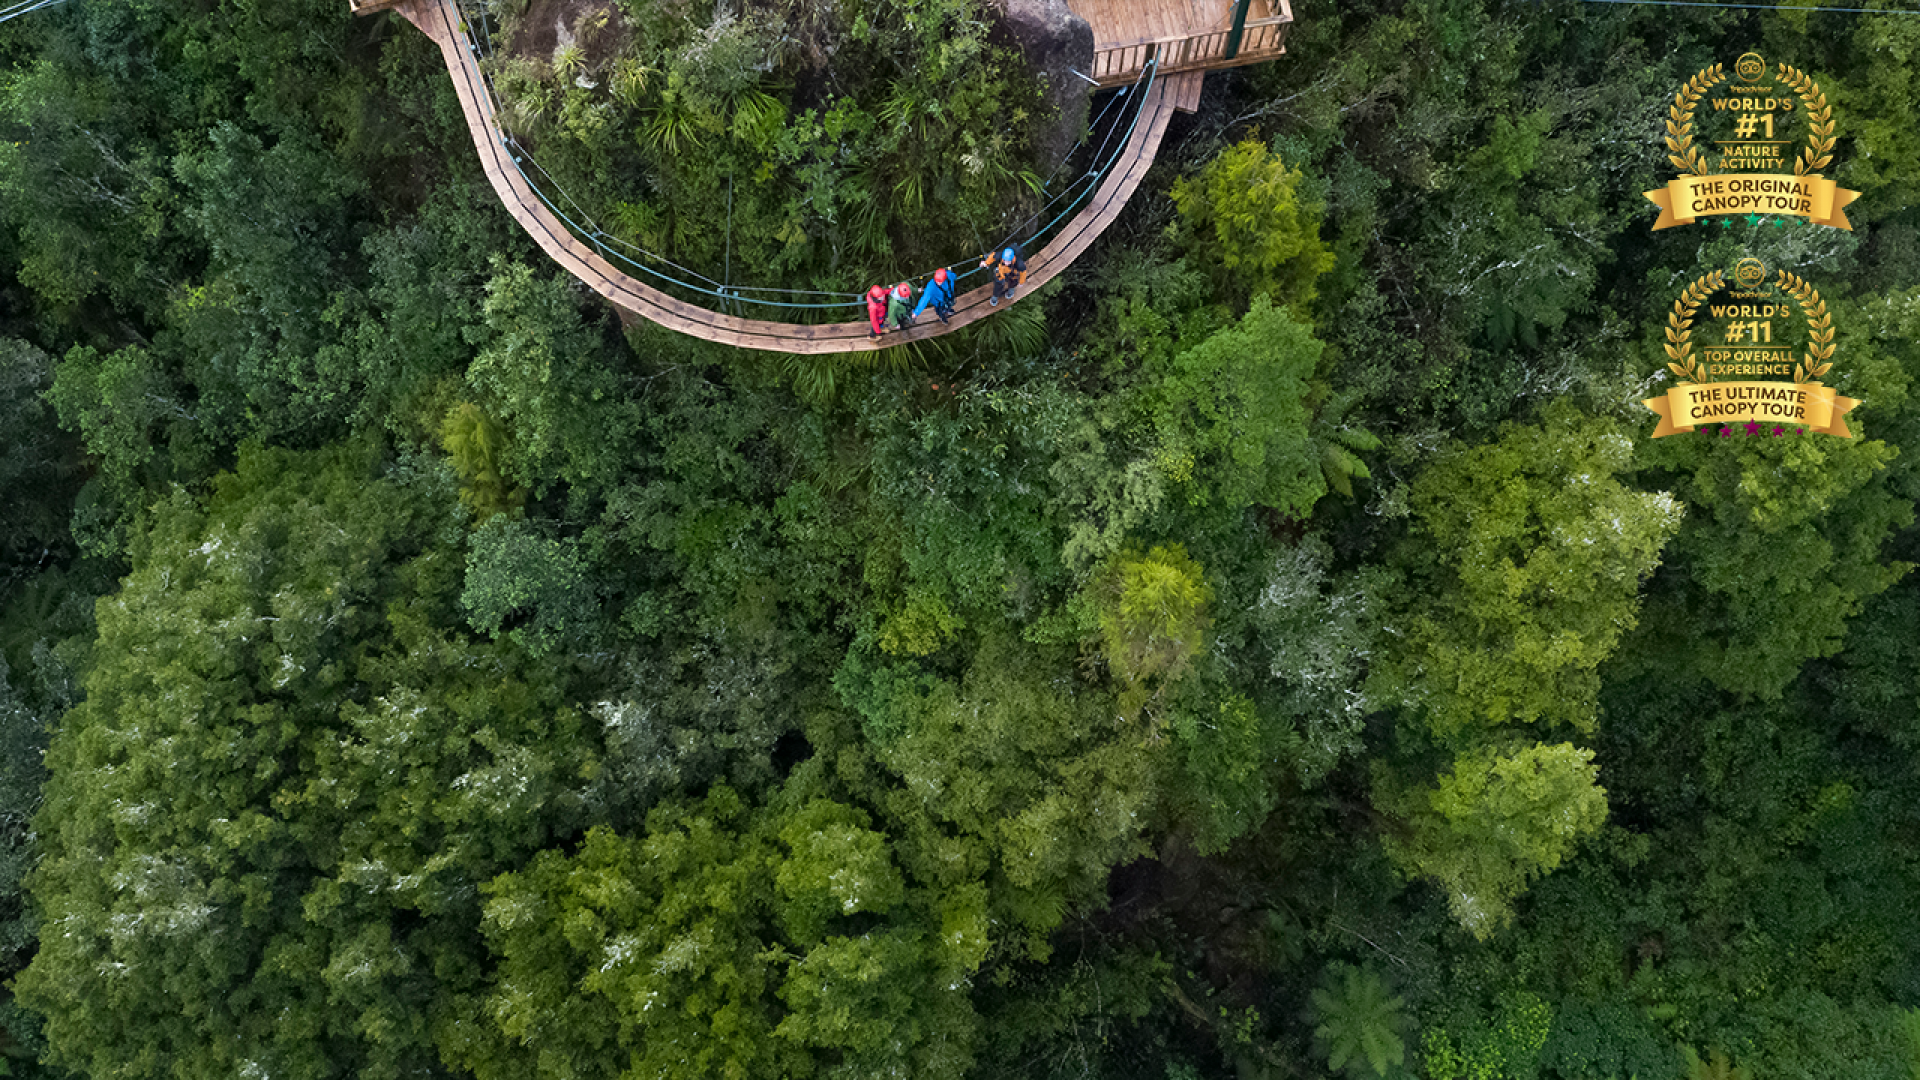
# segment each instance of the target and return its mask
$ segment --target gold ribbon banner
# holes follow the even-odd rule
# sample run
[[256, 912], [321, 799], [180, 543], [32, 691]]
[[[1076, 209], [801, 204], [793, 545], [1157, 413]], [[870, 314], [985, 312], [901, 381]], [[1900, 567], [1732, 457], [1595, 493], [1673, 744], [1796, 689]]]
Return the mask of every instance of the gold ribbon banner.
[[1860, 196], [1859, 192], [1838, 188], [1834, 181], [1817, 176], [1792, 176], [1780, 174], [1685, 176], [1670, 181], [1666, 187], [1642, 193], [1662, 210], [1653, 230], [1688, 224], [1703, 216], [1734, 214], [1779, 214], [1804, 217], [1817, 224], [1852, 230], [1842, 210]]
[[1777, 382], [1720, 382], [1701, 384], [1688, 383], [1670, 388], [1665, 395], [1642, 402], [1660, 417], [1653, 438], [1694, 430], [1700, 424], [1756, 422], [1762, 424], [1804, 426], [1818, 432], [1851, 438], [1844, 414], [1859, 404], [1858, 400], [1837, 395], [1834, 389], [1816, 382], [1796, 384]]

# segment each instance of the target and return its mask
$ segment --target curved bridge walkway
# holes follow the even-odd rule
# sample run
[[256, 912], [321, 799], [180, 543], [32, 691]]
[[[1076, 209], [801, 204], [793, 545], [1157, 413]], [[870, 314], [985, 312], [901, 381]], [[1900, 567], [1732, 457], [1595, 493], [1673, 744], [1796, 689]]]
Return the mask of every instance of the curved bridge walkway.
[[[487, 176], [504, 205], [550, 257], [619, 308], [669, 328], [704, 339], [750, 349], [805, 354], [869, 351], [937, 336], [979, 320], [998, 310], [989, 306], [990, 284], [957, 296], [954, 316], [948, 325], [930, 317], [904, 331], [891, 330], [876, 342], [869, 339], [867, 322], [796, 324], [735, 317], [683, 302], [616, 269], [573, 233], [542, 203], [511, 158], [455, 0], [359, 0], [355, 11], [391, 9], [408, 19], [439, 45]], [[1026, 297], [1070, 266], [1115, 219], [1151, 165], [1174, 110], [1192, 112], [1197, 107], [1204, 71], [1194, 70], [1153, 79], [1130, 137], [1087, 205], [1039, 252], [1028, 256], [1029, 273], [1019, 298]]]

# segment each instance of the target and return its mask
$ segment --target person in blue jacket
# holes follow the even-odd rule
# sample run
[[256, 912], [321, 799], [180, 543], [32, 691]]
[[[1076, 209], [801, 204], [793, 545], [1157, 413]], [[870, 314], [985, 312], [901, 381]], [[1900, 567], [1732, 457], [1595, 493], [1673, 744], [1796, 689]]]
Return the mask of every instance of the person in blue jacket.
[[954, 312], [955, 297], [952, 279], [947, 269], [941, 268], [935, 270], [931, 281], [922, 292], [919, 300], [911, 316], [916, 319], [931, 306], [943, 324], [948, 323]]

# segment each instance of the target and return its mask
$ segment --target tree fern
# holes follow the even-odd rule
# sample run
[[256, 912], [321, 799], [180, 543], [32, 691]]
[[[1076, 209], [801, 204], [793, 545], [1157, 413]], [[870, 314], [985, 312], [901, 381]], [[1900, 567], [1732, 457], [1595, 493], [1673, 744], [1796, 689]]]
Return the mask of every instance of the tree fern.
[[1391, 1068], [1404, 1064], [1402, 999], [1389, 995], [1384, 981], [1373, 970], [1336, 963], [1330, 966], [1325, 983], [1310, 998], [1319, 1023], [1314, 1032], [1326, 1051], [1329, 1069], [1359, 1076], [1386, 1076]]
[[1378, 440], [1365, 430], [1341, 430], [1319, 445], [1319, 466], [1330, 490], [1348, 498], [1353, 496], [1352, 482], [1355, 478], [1368, 479], [1372, 476], [1366, 465], [1353, 451], [1357, 449], [1373, 449], [1379, 445]]
[[1377, 449], [1382, 443], [1370, 431], [1349, 422], [1348, 415], [1358, 400], [1358, 394], [1350, 391], [1337, 393], [1325, 381], [1317, 381], [1309, 387], [1306, 402], [1313, 416], [1308, 430], [1320, 469], [1329, 489], [1347, 498], [1353, 497], [1353, 479], [1370, 479], [1371, 472], [1357, 453]]

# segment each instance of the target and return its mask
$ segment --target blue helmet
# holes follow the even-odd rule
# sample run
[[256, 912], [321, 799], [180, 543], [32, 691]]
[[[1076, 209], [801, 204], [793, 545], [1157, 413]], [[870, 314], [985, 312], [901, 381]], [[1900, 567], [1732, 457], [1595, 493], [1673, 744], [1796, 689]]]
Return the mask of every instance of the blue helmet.
[[1015, 252], [1013, 248], [1007, 247], [1001, 254], [1002, 261], [1011, 262], [1015, 260]]

